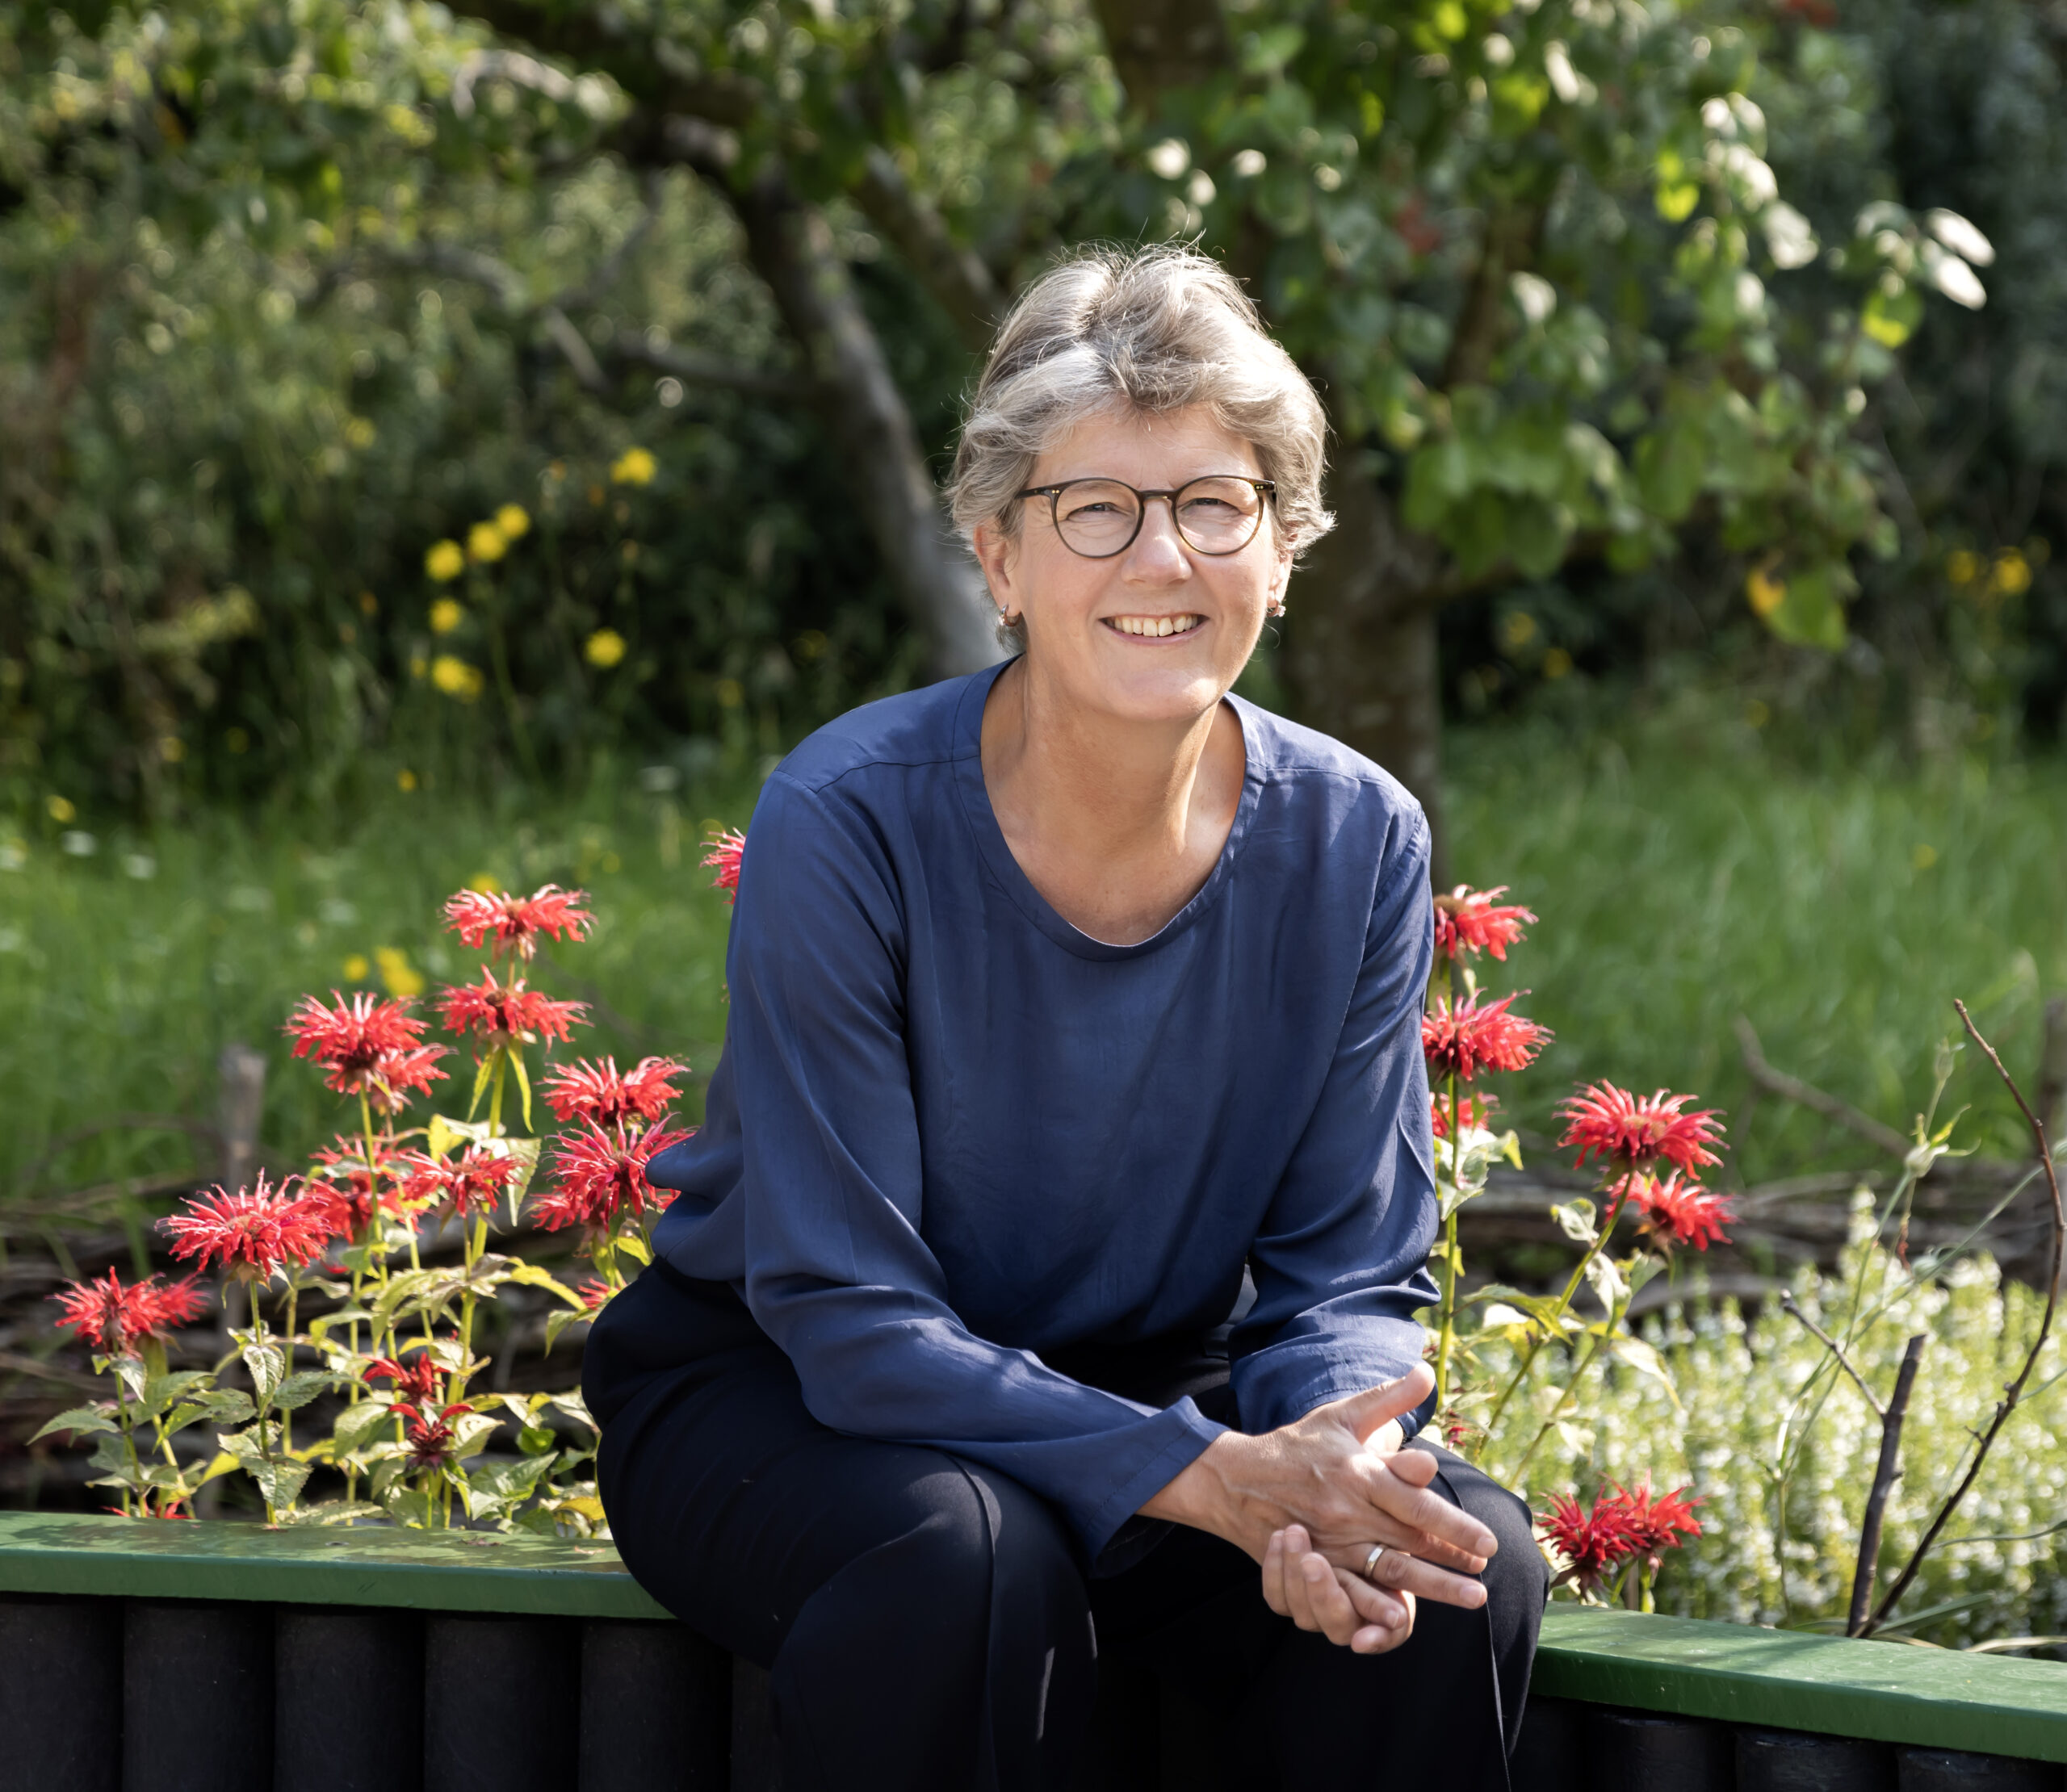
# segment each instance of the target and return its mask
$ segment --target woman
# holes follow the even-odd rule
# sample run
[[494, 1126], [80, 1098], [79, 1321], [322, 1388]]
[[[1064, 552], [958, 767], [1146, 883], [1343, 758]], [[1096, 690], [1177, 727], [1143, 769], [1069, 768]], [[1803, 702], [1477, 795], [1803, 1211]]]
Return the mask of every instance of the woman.
[[992, 670], [867, 706], [819, 731], [770, 777], [751, 823], [730, 947], [728, 1035], [699, 1133], [654, 1163], [653, 1181], [681, 1191], [656, 1231], [656, 1267], [604, 1311], [588, 1346], [587, 1397], [604, 1427], [601, 1484], [618, 1547], [639, 1581], [695, 1629], [769, 1668], [791, 1788], [1061, 1788], [1071, 1782], [1102, 1658], [1155, 1668], [1226, 1724], [1226, 1759], [1243, 1786], [1369, 1785], [1384, 1761], [1433, 1752], [1452, 1787], [1504, 1787], [1546, 1582], [1522, 1505], [1450, 1455], [1407, 1442], [1428, 1410], [1421, 1326], [1436, 1209], [1419, 1014], [1432, 950], [1427, 827], [1411, 798], [1374, 764], [1229, 696], [1304, 546], [1323, 532], [1322, 408], [1231, 278], [1189, 252], [1085, 256], [1037, 283], [1004, 325], [966, 419], [952, 492], [1018, 656]]

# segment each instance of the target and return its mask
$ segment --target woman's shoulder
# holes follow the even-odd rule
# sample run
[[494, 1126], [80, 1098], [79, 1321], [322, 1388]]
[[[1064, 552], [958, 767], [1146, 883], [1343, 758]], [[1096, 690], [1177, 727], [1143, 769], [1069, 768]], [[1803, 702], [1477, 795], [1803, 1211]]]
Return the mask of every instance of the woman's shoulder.
[[1353, 813], [1381, 830], [1409, 839], [1427, 831], [1419, 802], [1394, 776], [1375, 762], [1332, 737], [1235, 697], [1244, 720], [1252, 760], [1252, 772], [1268, 788], [1274, 786], [1319, 810], [1336, 816]]
[[873, 770], [894, 773], [950, 764], [960, 752], [960, 718], [964, 701], [981, 701], [978, 685], [993, 676], [990, 669], [868, 702], [833, 719], [811, 733], [782, 760], [776, 775], [814, 793], [823, 793]]

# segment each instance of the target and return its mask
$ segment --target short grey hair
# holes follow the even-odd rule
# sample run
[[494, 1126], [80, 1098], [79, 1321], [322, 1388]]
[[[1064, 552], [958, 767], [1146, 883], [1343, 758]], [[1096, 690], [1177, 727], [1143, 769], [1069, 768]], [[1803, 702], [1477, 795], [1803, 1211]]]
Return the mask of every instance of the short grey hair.
[[1327, 420], [1319, 396], [1289, 354], [1264, 331], [1257, 308], [1238, 282], [1219, 263], [1185, 246], [1154, 245], [1135, 249], [1100, 247], [1079, 252], [1036, 280], [1016, 302], [998, 333], [964, 420], [947, 494], [954, 523], [966, 532], [987, 521], [1016, 533], [1024, 505], [1016, 495], [1028, 485], [1038, 457], [1088, 417], [1120, 409], [1155, 414], [1205, 405], [1221, 426], [1255, 448], [1264, 476], [1276, 484], [1275, 514], [1297, 555], [1334, 525], [1321, 500]]

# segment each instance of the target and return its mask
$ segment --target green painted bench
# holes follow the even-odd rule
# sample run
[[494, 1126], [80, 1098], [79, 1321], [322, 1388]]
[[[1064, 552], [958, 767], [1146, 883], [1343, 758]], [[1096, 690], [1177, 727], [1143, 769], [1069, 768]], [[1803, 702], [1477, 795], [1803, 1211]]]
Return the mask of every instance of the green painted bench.
[[[763, 1792], [780, 1784], [765, 1677], [676, 1623], [632, 1581], [610, 1546], [469, 1533], [418, 1535], [382, 1529], [270, 1531], [248, 1526], [0, 1512], [0, 1792], [353, 1792], [702, 1788]], [[1558, 1606], [1546, 1614], [1515, 1792], [1935, 1792], [1953, 1787], [2062, 1789], [2067, 1754], [2067, 1665]], [[1205, 1789], [1220, 1782], [1209, 1719], [1147, 1681], [1103, 1689], [1086, 1787]]]

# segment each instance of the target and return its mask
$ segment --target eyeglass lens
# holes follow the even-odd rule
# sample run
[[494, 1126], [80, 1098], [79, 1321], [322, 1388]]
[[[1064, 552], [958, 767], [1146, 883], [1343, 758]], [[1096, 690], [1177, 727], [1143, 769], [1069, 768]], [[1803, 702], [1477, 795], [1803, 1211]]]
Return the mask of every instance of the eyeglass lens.
[[[1211, 555], [1230, 554], [1244, 547], [1257, 532], [1264, 500], [1253, 485], [1236, 478], [1210, 477], [1191, 482], [1179, 491], [1172, 503], [1176, 527], [1182, 539], [1199, 552]], [[1069, 483], [1055, 495], [1053, 513], [1065, 546], [1086, 557], [1106, 558], [1122, 551], [1133, 540], [1140, 525], [1141, 500], [1130, 487], [1116, 481], [1090, 479]]]

